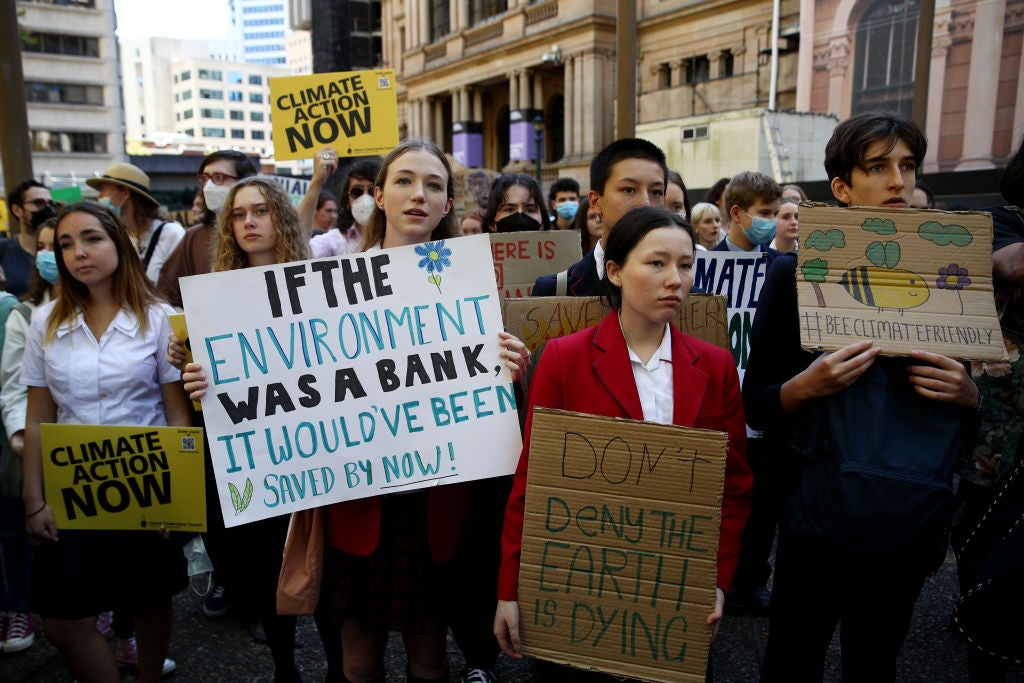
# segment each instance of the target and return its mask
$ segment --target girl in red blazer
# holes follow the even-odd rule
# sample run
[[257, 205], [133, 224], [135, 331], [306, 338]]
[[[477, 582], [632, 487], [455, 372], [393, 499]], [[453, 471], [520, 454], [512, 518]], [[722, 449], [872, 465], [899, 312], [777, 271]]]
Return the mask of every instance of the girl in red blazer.
[[537, 406], [724, 431], [729, 435], [718, 557], [717, 599], [705, 622], [715, 635], [739, 556], [741, 535], [748, 515], [752, 476], [747, 463], [745, 424], [739, 380], [731, 353], [682, 333], [670, 324], [688, 294], [693, 281], [694, 245], [691, 227], [683, 219], [663, 209], [648, 207], [631, 210], [614, 226], [606, 246], [606, 280], [613, 311], [597, 326], [548, 342], [531, 381], [524, 445], [506, 510], [502, 542], [502, 557], [494, 631], [504, 652], [519, 659], [519, 611], [517, 595], [533, 407]]

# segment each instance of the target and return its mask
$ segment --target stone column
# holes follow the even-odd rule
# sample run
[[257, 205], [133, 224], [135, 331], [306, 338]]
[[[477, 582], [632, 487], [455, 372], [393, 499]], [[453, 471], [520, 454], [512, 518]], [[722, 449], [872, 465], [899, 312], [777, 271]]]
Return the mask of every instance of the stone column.
[[669, 65], [670, 71], [668, 80], [671, 87], [675, 87], [683, 84], [685, 72], [689, 62], [689, 60], [681, 59], [673, 60]]
[[519, 90], [520, 72], [518, 70], [513, 71], [509, 79], [509, 108], [511, 112], [519, 108]]
[[519, 84], [519, 99], [518, 108], [524, 110], [530, 109], [531, 107], [530, 99], [531, 95], [530, 86], [530, 81], [531, 73], [527, 69], [519, 72], [520, 81]]
[[956, 167], [956, 171], [994, 168], [992, 148], [998, 90], [998, 74], [1003, 36], [1005, 8], [1005, 0], [980, 0], [976, 3], [969, 70], [963, 143], [960, 163]]
[[847, 99], [846, 92], [850, 85], [846, 77], [849, 68], [850, 54], [850, 42], [849, 37], [844, 35], [832, 39], [829, 44], [827, 66], [829, 73], [828, 113], [838, 114], [843, 119], [850, 113], [845, 110], [844, 103]]
[[800, 37], [806, 41], [801, 47], [798, 54], [796, 104], [796, 111], [801, 112], [808, 112], [811, 108], [811, 95], [814, 69], [813, 62], [814, 47], [813, 43], [816, 0], [800, 0], [799, 21]]
[[433, 136], [431, 139], [443, 150], [448, 151], [448, 145], [445, 144], [447, 136], [444, 129], [443, 102], [441, 97], [436, 97], [433, 103], [433, 117], [434, 121], [432, 129]]
[[564, 127], [563, 136], [565, 148], [564, 152], [565, 158], [573, 158], [575, 151], [573, 140], [573, 133], [575, 118], [575, 104], [574, 99], [575, 93], [572, 57], [566, 57], [563, 67], [564, 109]]
[[942, 120], [942, 108], [947, 58], [952, 41], [948, 33], [950, 14], [948, 10], [941, 16], [937, 16], [933, 36], [926, 116], [926, 136], [931, 142], [925, 157], [922, 171], [925, 173], [934, 173], [939, 171], [939, 144]]

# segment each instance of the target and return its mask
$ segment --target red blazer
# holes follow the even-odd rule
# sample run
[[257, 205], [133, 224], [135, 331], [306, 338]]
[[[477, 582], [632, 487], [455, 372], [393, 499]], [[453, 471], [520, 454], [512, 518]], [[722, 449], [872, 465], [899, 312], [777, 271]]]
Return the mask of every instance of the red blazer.
[[[502, 562], [499, 576], [498, 597], [504, 600], [517, 600], [530, 437], [534, 406], [569, 410], [604, 416], [643, 420], [643, 415], [626, 344], [614, 312], [596, 326], [547, 342], [531, 380], [524, 444], [506, 510], [502, 540]], [[671, 325], [674, 399], [673, 424], [723, 431], [729, 434], [718, 556], [718, 586], [728, 593], [738, 562], [742, 535], [750, 509], [750, 495], [753, 478], [747, 461], [745, 423], [739, 380], [732, 355], [723, 349], [683, 334]]]
[[[440, 564], [450, 559], [461, 546], [465, 534], [470, 503], [470, 488], [472, 482], [440, 486], [429, 489], [427, 493], [427, 518], [428, 540], [433, 560]], [[382, 495], [329, 505], [326, 511], [326, 538], [331, 546], [343, 552], [359, 556], [369, 556], [375, 551], [380, 540]]]

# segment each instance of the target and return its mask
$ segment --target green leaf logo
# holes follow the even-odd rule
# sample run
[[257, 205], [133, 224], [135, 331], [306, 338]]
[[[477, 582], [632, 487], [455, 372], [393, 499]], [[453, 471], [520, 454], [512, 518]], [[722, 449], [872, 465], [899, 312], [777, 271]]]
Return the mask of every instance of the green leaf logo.
[[845, 247], [845, 234], [841, 231], [837, 229], [833, 229], [826, 231], [816, 230], [811, 232], [803, 244], [806, 248], [810, 248], [822, 251], [829, 251], [832, 247], [841, 248]]
[[251, 502], [254, 489], [251, 479], [247, 478], [243, 492], [240, 494], [237, 488], [234, 484], [229, 482], [228, 486], [232, 504], [236, 515], [246, 510]]
[[888, 242], [884, 243], [877, 241], [870, 244], [866, 249], [865, 254], [869, 261], [876, 266], [892, 269], [899, 263], [901, 254], [900, 246], [898, 242]]

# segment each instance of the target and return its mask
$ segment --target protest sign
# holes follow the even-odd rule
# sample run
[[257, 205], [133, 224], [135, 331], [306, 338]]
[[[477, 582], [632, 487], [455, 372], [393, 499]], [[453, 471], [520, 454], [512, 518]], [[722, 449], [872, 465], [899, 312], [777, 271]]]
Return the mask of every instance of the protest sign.
[[562, 271], [580, 260], [582, 256], [579, 232], [574, 230], [560, 231], [534, 231], [503, 233], [489, 233], [498, 292], [503, 298], [518, 298], [530, 296], [536, 279], [541, 276]]
[[[185, 355], [184, 366], [194, 361], [191, 351], [191, 345], [188, 332], [186, 319], [184, 314], [179, 313], [169, 315], [168, 319], [174, 336], [178, 337], [184, 343], [185, 349]], [[202, 411], [202, 404], [196, 401], [192, 401], [193, 408], [197, 411]]]
[[767, 270], [767, 260], [763, 253], [751, 254], [736, 252], [716, 252], [698, 251], [694, 269], [694, 287], [706, 293], [724, 296], [726, 300], [728, 320], [728, 348], [733, 354], [741, 381], [745, 372], [750, 350], [749, 340], [752, 323]]
[[728, 437], [726, 433], [536, 408], [533, 416], [519, 583], [520, 631], [524, 652], [548, 660], [651, 681], [703, 681], [711, 636], [704, 622], [716, 603], [717, 553]]
[[803, 203], [800, 208], [801, 240], [796, 273], [801, 343], [809, 350], [835, 350], [856, 341], [871, 339], [884, 355], [905, 356], [917, 348], [964, 360], [1007, 360], [1007, 356], [993, 299], [991, 244], [992, 236], [991, 216], [980, 212], [953, 212], [865, 207], [840, 208]]
[[487, 236], [478, 235], [341, 257], [260, 267], [183, 278], [181, 284], [193, 355], [210, 382], [202, 403], [225, 524], [230, 526], [339, 501], [512, 473], [522, 446], [510, 371], [499, 355], [500, 311]]
[[42, 459], [45, 496], [59, 529], [122, 530], [158, 529], [163, 526], [172, 531], [206, 531], [206, 519], [203, 432], [200, 428], [52, 424], [41, 424]]
[[318, 148], [331, 144], [342, 157], [385, 154], [398, 144], [397, 99], [394, 70], [367, 70], [271, 78], [269, 82], [272, 110], [271, 115], [275, 160], [280, 161], [311, 158]]

